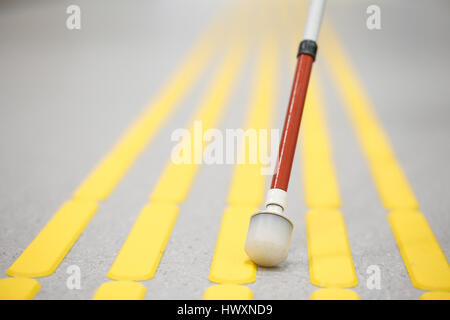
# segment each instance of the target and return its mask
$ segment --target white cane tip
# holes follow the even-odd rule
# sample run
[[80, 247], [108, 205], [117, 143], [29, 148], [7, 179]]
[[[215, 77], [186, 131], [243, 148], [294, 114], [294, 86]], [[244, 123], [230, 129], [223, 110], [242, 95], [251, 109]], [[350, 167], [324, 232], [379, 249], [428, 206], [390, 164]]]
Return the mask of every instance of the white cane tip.
[[290, 244], [293, 227], [292, 223], [285, 217], [273, 213], [265, 212], [261, 212], [252, 216], [250, 223], [245, 246], [246, 252], [252, 261], [261, 266], [268, 267], [272, 267], [277, 265], [284, 261], [287, 257]]

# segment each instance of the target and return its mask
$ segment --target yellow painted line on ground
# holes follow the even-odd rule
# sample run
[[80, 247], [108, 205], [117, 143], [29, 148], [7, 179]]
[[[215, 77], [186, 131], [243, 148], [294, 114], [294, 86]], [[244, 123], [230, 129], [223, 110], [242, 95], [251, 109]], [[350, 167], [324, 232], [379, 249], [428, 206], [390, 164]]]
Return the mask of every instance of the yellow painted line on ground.
[[251, 290], [247, 287], [239, 285], [227, 284], [221, 285], [213, 285], [206, 289], [203, 296], [203, 300], [253, 300], [253, 294]]
[[323, 287], [349, 287], [356, 286], [358, 282], [347, 236], [344, 219], [341, 213], [335, 209], [311, 209], [306, 216], [306, 221], [307, 241], [310, 271], [310, 278], [312, 284]]
[[450, 292], [441, 292], [438, 291], [434, 292], [428, 292], [423, 294], [419, 299], [420, 300], [450, 300]]
[[72, 200], [65, 203], [53, 217], [25, 250], [5, 273], [10, 276], [35, 277], [48, 276], [54, 272], [67, 253], [76, 241], [96, 211], [98, 207], [97, 203], [93, 201]]
[[414, 286], [425, 290], [450, 290], [450, 268], [445, 256], [440, 247], [425, 218], [421, 213], [414, 211], [394, 211], [387, 215], [403, 259], [410, 275], [414, 275], [411, 279]]
[[327, 287], [349, 287], [356, 286], [358, 282], [354, 265], [343, 216], [338, 209], [341, 203], [337, 180], [332, 158], [331, 145], [328, 134], [322, 100], [320, 98], [319, 83], [314, 76], [310, 84], [304, 112], [303, 131], [301, 136], [303, 160], [303, 171], [306, 201], [311, 210], [306, 214], [306, 229], [311, 283], [318, 286]]
[[306, 203], [309, 208], [339, 208], [341, 205], [340, 195], [335, 171], [332, 159], [331, 145], [326, 125], [322, 99], [318, 86], [319, 84], [314, 75], [310, 84], [305, 107], [302, 128], [301, 142], [303, 159], [303, 175], [304, 179]]
[[5, 278], [0, 280], [0, 300], [30, 300], [34, 298], [34, 297], [40, 289], [41, 286], [38, 281], [33, 279], [23, 278]]
[[360, 298], [357, 293], [356, 294], [354, 291], [347, 289], [331, 288], [328, 288], [324, 289], [319, 289], [312, 293], [311, 297], [309, 298], [312, 300], [360, 300]]
[[[229, 283], [242, 284], [256, 281], [256, 266], [245, 253], [244, 246], [251, 215], [255, 213], [263, 200], [263, 196], [265, 185], [265, 177], [261, 172], [262, 164], [258, 161], [254, 164], [237, 164], [231, 184], [228, 200], [229, 206], [224, 212], [210, 269], [209, 280], [220, 284]], [[270, 41], [266, 41], [260, 50], [261, 53], [256, 64], [249, 112], [246, 127], [248, 129], [269, 129], [276, 98], [276, 87], [279, 56], [276, 45], [273, 45]], [[259, 152], [259, 142], [252, 152], [249, 142], [238, 151], [248, 156], [253, 152]]]
[[146, 292], [146, 288], [141, 284], [137, 282], [131, 281], [112, 281], [104, 283], [99, 287], [94, 295], [93, 300], [140, 300], [144, 299]]
[[448, 262], [423, 215], [417, 211], [418, 203], [408, 182], [395, 156], [388, 138], [376, 117], [369, 99], [366, 95], [354, 70], [344, 51], [340, 46], [328, 26], [325, 30], [326, 39], [324, 43], [324, 57], [334, 78], [360, 142], [370, 166], [376, 186], [385, 207], [394, 211], [388, 217], [399, 249], [411, 279], [412, 284], [417, 288], [427, 290], [450, 289], [450, 270]]
[[[111, 268], [108, 274], [108, 278], [120, 280], [147, 280], [154, 276], [176, 220], [178, 212], [177, 203], [185, 199], [191, 187], [192, 182], [199, 166], [198, 164], [175, 164], [170, 160], [152, 194], [150, 203], [143, 209]], [[237, 43], [228, 53], [220, 65], [203, 101], [193, 119], [201, 121], [204, 130], [214, 127], [219, 121], [226, 108], [247, 53], [248, 49], [243, 43]], [[203, 149], [205, 143], [200, 148], [200, 153]], [[193, 128], [190, 129], [193, 138]], [[189, 148], [194, 148], [192, 143]]]

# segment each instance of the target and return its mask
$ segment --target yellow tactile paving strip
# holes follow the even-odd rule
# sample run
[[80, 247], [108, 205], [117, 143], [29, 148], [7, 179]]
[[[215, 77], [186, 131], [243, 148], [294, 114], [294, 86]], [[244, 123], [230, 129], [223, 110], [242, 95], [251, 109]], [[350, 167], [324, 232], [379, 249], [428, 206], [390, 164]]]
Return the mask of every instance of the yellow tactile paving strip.
[[[204, 131], [214, 128], [224, 111], [238, 77], [240, 73], [238, 71], [243, 65], [245, 55], [247, 50], [242, 43], [236, 43], [229, 53], [217, 74], [215, 80], [207, 90], [207, 94], [200, 108], [198, 113], [194, 116], [193, 120], [200, 124]], [[193, 124], [190, 129], [190, 134], [191, 140], [186, 139], [182, 142], [187, 144], [185, 150], [192, 150], [188, 159], [188, 163], [178, 164], [170, 160], [156, 187], [150, 197], [151, 201], [177, 203], [184, 201], [186, 197], [199, 166], [197, 159], [202, 156], [204, 148], [207, 143], [203, 140], [203, 144], [195, 148], [195, 127]]]
[[205, 290], [203, 297], [204, 300], [253, 300], [253, 294], [251, 290], [247, 287], [239, 285], [227, 284], [223, 284], [221, 285], [215, 285], [211, 286]]
[[449, 266], [443, 253], [434, 235], [423, 214], [417, 211], [395, 210], [389, 213], [388, 218], [403, 259], [410, 275], [414, 275], [410, 278], [415, 287], [427, 290], [450, 290], [450, 275]]
[[97, 210], [98, 206], [95, 201], [72, 200], [65, 203], [53, 217], [25, 250], [6, 272], [6, 274], [11, 276], [34, 277], [41, 277], [49, 275], [55, 271], [57, 267], [83, 231]]
[[[210, 269], [209, 280], [221, 284], [243, 284], [250, 283], [256, 280], [256, 266], [249, 258], [245, 252], [244, 247], [249, 223], [251, 215], [258, 211], [258, 206], [262, 203], [265, 186], [266, 176], [262, 175], [262, 164], [258, 162], [254, 164], [236, 164], [234, 173], [230, 187], [228, 202], [229, 206], [225, 209]], [[250, 108], [245, 128], [256, 130], [270, 128], [276, 100], [277, 88], [279, 54], [276, 46], [270, 41], [265, 41], [260, 51], [258, 62], [255, 67], [253, 86], [250, 103]], [[226, 291], [230, 298], [241, 299], [241, 292], [246, 290], [239, 287], [226, 287]], [[213, 292], [217, 292], [221, 288], [214, 285], [214, 289], [208, 288], [204, 296], [208, 297]], [[237, 151], [247, 155], [251, 152], [247, 142], [242, 150]]]
[[224, 211], [220, 229], [217, 240], [209, 275], [209, 280], [216, 283], [230, 283], [243, 284], [250, 283], [256, 280], [256, 265], [250, 259], [245, 252], [244, 247], [249, 223], [251, 215], [258, 211], [258, 207], [244, 206], [231, 206]]
[[323, 104], [319, 90], [319, 81], [315, 75], [312, 77], [307, 96], [302, 124], [300, 141], [303, 158], [303, 169], [302, 173], [305, 187], [305, 198], [307, 206], [311, 208], [340, 208], [341, 202], [338, 184], [332, 159], [330, 140], [326, 125]]
[[5, 278], [0, 280], [0, 300], [29, 300], [33, 299], [37, 292], [40, 290], [41, 286], [37, 280], [26, 278]]
[[382, 125], [377, 119], [372, 106], [348, 58], [328, 26], [324, 43], [324, 57], [328, 64], [345, 107], [370, 167], [375, 184], [383, 204], [387, 209], [392, 211], [388, 216], [389, 221], [399, 249], [413, 285], [419, 289], [428, 290], [450, 290], [450, 270], [448, 262], [424, 216], [418, 210], [418, 203], [412, 190], [395, 155], [387, 135], [384, 131]]
[[[259, 130], [269, 129], [274, 112], [276, 100], [276, 93], [277, 87], [276, 83], [278, 68], [276, 64], [279, 60], [277, 49], [271, 44], [267, 44], [261, 49], [261, 56], [256, 68], [254, 84], [252, 88], [251, 109], [245, 128], [253, 130], [259, 135]], [[264, 201], [264, 187], [267, 176], [261, 174], [262, 163], [249, 163], [252, 156], [250, 149], [242, 150], [242, 158], [246, 159], [246, 163], [236, 165], [228, 196], [228, 204], [231, 206], [258, 206]], [[258, 150], [253, 150], [259, 155], [261, 147], [258, 145]], [[254, 183], [255, 187], [249, 182]]]
[[[344, 53], [332, 34], [323, 33], [325, 34], [324, 56], [325, 60], [329, 61], [330, 70], [339, 85], [337, 87], [345, 103], [344, 104], [357, 133], [360, 144], [369, 162], [373, 177], [383, 205], [388, 209], [418, 209], [418, 203], [398, 161], [396, 160], [393, 149], [387, 136], [375, 115], [369, 99], [367, 97], [357, 76]], [[326, 50], [331, 50], [333, 54], [327, 54]]]
[[307, 236], [311, 283], [318, 286], [325, 287], [352, 287], [358, 284], [350, 248], [349, 245], [343, 215], [336, 209], [312, 209], [306, 214]]
[[131, 281], [111, 281], [105, 283], [101, 285], [94, 295], [93, 300], [142, 300], [145, 296], [146, 292], [146, 288], [141, 284], [137, 282]]
[[143, 208], [125, 243], [119, 253], [108, 273], [108, 278], [118, 280], [146, 280], [152, 278], [155, 273], [160, 260], [162, 256], [172, 229], [176, 221], [179, 210], [177, 205], [173, 204], [155, 203], [151, 203]]
[[421, 296], [420, 296], [419, 300], [450, 300], [450, 292], [445, 292], [435, 291], [433, 292], [429, 292], [425, 293]]
[[310, 299], [313, 300], [360, 300], [359, 296], [353, 291], [348, 289], [332, 288], [329, 288], [325, 289], [319, 289], [312, 293]]
[[[339, 209], [341, 203], [336, 175], [332, 158], [331, 145], [328, 135], [324, 114], [323, 103], [320, 97], [319, 83], [315, 75], [311, 81], [305, 106], [302, 128], [301, 142], [303, 159], [303, 171], [306, 202], [310, 209], [306, 215], [306, 230], [311, 284], [327, 288], [343, 288], [356, 286], [358, 282], [345, 226], [344, 218]], [[331, 299], [336, 292], [335, 300], [343, 298], [340, 290], [325, 291], [327, 299]], [[319, 299], [324, 294], [315, 293], [312, 297]]]

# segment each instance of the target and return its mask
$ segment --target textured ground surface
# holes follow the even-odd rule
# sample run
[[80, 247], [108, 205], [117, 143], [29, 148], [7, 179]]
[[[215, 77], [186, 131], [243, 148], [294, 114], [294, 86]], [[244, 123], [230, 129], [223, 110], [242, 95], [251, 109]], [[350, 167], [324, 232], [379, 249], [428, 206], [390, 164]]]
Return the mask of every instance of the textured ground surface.
[[[96, 164], [109, 150], [150, 99], [158, 93], [161, 85], [199, 36], [209, 28], [220, 11], [239, 7], [239, 1], [192, 1], [173, 0], [132, 3], [120, 1], [0, 1], [0, 272], [4, 272], [28, 245]], [[327, 14], [348, 53], [366, 89], [427, 219], [447, 259], [450, 253], [450, 169], [449, 84], [450, 78], [449, 5], [447, 1], [373, 1], [330, 1]], [[324, 97], [336, 168], [343, 204], [342, 208], [359, 282], [354, 289], [363, 299], [416, 299], [424, 292], [413, 287], [398, 250], [365, 160], [325, 65], [318, 56], [315, 72], [322, 75]], [[106, 279], [107, 272], [166, 163], [173, 145], [169, 136], [174, 129], [184, 127], [210, 76], [208, 70], [198, 85], [183, 101], [180, 109], [164, 126], [101, 207], [54, 274], [38, 280], [43, 285], [36, 299], [89, 299]], [[155, 277], [142, 283], [148, 288], [146, 299], [200, 299], [209, 284], [208, 273], [232, 172], [232, 165], [204, 165], [198, 173], [187, 200], [182, 204], [180, 214]], [[289, 259], [277, 269], [258, 269], [257, 281], [249, 285], [256, 299], [307, 299], [316, 288], [309, 281], [304, 215], [306, 211], [299, 161], [296, 161], [290, 190], [290, 214], [296, 225]], [[237, 88], [220, 123], [220, 129], [241, 127], [250, 87], [251, 60], [245, 66]], [[275, 127], [281, 126], [289, 91], [295, 50], [281, 40], [280, 83]], [[77, 3], [82, 9], [82, 30], [70, 31], [65, 28], [66, 6]], [[366, 7], [376, 3], [382, 8], [382, 30], [371, 31], [366, 28]], [[82, 275], [82, 290], [70, 290], [66, 288], [67, 267], [74, 264], [80, 267]], [[379, 265], [382, 272], [381, 290], [369, 290], [366, 286], [368, 265]], [[265, 7], [261, 3], [247, 19], [248, 26], [259, 23], [257, 12]], [[298, 29], [284, 36], [294, 38], [301, 35], [303, 21], [297, 21]], [[282, 22], [283, 9], [270, 11]]]

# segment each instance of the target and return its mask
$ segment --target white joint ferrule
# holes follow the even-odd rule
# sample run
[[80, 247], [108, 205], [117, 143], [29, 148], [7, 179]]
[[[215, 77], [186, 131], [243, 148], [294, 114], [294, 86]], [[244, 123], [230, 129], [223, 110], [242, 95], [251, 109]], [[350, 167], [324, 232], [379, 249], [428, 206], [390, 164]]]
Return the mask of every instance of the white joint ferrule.
[[270, 189], [267, 194], [266, 200], [265, 204], [266, 208], [279, 214], [283, 214], [284, 211], [287, 205], [287, 192], [281, 189]]

